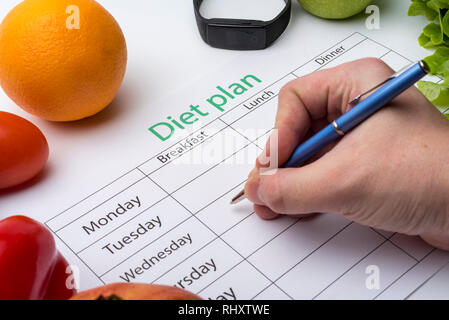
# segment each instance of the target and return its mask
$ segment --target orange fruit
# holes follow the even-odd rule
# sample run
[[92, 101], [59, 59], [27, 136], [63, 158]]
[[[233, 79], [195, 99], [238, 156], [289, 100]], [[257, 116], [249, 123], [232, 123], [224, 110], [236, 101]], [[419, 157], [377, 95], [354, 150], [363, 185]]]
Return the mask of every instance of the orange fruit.
[[8, 96], [23, 109], [39, 117], [53, 121], [67, 121], [78, 120], [95, 114], [104, 109], [115, 97], [122, 83], [126, 68], [127, 54], [125, 38], [117, 22], [102, 6], [93, 0], [25, 0], [14, 8], [5, 18], [0, 26], [0, 84]]

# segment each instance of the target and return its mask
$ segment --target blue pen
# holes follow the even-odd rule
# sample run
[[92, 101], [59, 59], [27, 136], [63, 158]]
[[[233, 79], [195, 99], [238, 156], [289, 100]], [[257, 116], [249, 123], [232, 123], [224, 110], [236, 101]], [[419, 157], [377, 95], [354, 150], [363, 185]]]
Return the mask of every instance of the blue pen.
[[[303, 143], [297, 147], [283, 167], [299, 167], [331, 143], [345, 135], [349, 131], [354, 128], [406, 90], [412, 86], [426, 75], [429, 71], [428, 67], [423, 60], [393, 75], [373, 88], [360, 95], [350, 102], [354, 107]], [[242, 191], [232, 199], [231, 204], [235, 204], [246, 198], [244, 192]], [[374, 92], [363, 100], [361, 98], [372, 92]]]

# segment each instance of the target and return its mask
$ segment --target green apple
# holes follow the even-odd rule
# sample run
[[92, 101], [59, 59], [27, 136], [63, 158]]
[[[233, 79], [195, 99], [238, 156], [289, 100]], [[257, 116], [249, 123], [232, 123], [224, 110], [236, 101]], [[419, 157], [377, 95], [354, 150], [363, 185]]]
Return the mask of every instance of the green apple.
[[304, 9], [317, 16], [328, 19], [344, 19], [350, 17], [359, 13], [364, 10], [371, 2], [371, 0], [298, 0]]

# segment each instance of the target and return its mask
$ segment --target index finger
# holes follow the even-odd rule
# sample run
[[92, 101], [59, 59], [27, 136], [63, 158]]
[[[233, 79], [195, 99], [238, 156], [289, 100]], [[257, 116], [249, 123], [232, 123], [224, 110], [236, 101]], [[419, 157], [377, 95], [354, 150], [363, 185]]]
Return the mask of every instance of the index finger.
[[[275, 127], [278, 136], [277, 151], [279, 165], [287, 161], [297, 145], [305, 139], [311, 131], [316, 131], [325, 125], [333, 121], [349, 109], [349, 103], [353, 98], [389, 77], [394, 71], [379, 59], [367, 58], [343, 64], [334, 68], [318, 71], [292, 81], [282, 88], [279, 94], [279, 101]], [[269, 157], [271, 153], [269, 140], [266, 146], [264, 154]], [[256, 166], [261, 167], [268, 166], [259, 160]]]

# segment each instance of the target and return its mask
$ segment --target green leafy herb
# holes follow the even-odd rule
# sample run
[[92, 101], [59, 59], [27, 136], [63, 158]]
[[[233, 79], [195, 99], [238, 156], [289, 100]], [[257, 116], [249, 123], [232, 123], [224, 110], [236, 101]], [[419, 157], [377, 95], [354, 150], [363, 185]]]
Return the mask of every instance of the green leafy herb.
[[434, 48], [436, 49], [434, 54], [424, 59], [430, 69], [430, 73], [439, 76], [445, 80], [437, 84], [427, 81], [419, 81], [418, 87], [434, 105], [441, 108], [445, 108], [449, 107], [449, 0], [413, 0], [408, 12], [409, 16], [425, 16], [430, 22], [424, 29], [418, 40], [419, 44], [425, 48]]

